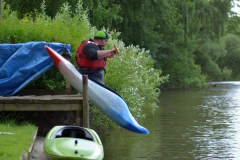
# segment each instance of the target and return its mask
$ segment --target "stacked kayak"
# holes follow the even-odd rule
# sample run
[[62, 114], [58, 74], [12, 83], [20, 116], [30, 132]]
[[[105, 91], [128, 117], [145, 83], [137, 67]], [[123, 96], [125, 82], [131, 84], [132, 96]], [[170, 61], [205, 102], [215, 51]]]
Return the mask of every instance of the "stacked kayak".
[[91, 129], [75, 126], [54, 126], [48, 133], [45, 139], [44, 144], [44, 151], [46, 155], [49, 160], [102, 160], [104, 157], [103, 145], [99, 137], [95, 131]]

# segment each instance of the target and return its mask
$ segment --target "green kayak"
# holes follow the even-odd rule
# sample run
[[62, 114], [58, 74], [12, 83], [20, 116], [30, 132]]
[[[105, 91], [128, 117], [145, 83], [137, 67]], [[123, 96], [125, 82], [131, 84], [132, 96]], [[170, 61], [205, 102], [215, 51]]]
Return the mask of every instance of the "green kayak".
[[102, 160], [104, 156], [103, 146], [101, 141], [99, 137], [95, 131], [91, 129], [87, 128], [80, 127], [74, 126], [54, 126], [48, 133], [45, 139], [44, 144], [44, 151], [49, 160]]

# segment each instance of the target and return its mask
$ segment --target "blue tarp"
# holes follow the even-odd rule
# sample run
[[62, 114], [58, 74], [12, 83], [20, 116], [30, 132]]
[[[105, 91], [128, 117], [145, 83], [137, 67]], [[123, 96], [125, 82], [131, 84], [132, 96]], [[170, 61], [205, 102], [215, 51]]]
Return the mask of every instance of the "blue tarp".
[[11, 44], [0, 44], [0, 96], [9, 96], [13, 95], [28, 85], [32, 82], [38, 79], [44, 73], [53, 66], [53, 62], [43, 46], [47, 45], [56, 51], [61, 54], [66, 47], [67, 53], [71, 53], [71, 46], [68, 44], [57, 43], [39, 42], [27, 42], [29, 43]]

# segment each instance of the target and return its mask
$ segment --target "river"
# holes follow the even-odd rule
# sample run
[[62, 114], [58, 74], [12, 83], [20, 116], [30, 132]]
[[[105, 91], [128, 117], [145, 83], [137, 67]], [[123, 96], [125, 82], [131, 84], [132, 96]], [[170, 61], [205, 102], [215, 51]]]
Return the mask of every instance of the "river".
[[183, 159], [208, 160], [227, 159], [236, 160], [240, 158], [240, 82], [219, 82], [210, 84], [210, 87], [205, 89], [183, 90], [170, 90], [162, 91], [159, 98], [160, 101], [159, 106], [155, 112], [145, 109], [147, 114], [146, 119], [139, 120], [139, 123], [147, 128], [151, 134], [147, 135], [141, 135], [125, 130], [109, 132], [108, 134], [100, 135], [104, 148], [105, 160], [162, 160]]

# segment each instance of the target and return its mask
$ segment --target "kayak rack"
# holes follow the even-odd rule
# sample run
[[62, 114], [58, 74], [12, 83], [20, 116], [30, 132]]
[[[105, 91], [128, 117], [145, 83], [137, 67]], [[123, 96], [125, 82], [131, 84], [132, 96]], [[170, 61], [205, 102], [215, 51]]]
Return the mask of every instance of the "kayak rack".
[[[88, 79], [87, 75], [83, 75], [83, 93], [81, 94], [70, 94], [70, 90], [71, 86], [66, 81], [66, 89], [64, 90], [58, 91], [36, 90], [38, 89], [30, 90], [20, 91], [18, 95], [14, 96], [0, 96], [0, 111], [76, 111], [76, 115], [75, 124], [78, 126], [89, 127], [89, 106], [87, 94], [87, 85]], [[66, 94], [61, 94], [63, 93], [68, 93]]]

